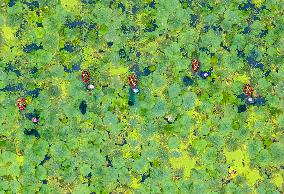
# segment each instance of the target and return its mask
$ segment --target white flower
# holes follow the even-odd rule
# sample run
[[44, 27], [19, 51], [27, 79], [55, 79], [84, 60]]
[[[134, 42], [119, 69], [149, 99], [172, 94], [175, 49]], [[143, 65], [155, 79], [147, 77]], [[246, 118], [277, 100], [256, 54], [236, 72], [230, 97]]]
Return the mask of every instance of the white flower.
[[174, 118], [172, 115], [167, 115], [169, 116], [166, 116], [167, 121], [170, 122], [174, 122], [175, 119]]
[[139, 91], [139, 89], [138, 88], [134, 88], [133, 91], [134, 93], [138, 93]]
[[248, 100], [251, 104], [252, 103], [254, 102], [254, 99], [251, 97], [249, 97]]
[[88, 84], [88, 89], [93, 90], [94, 89], [94, 85], [90, 84], [89, 86]]

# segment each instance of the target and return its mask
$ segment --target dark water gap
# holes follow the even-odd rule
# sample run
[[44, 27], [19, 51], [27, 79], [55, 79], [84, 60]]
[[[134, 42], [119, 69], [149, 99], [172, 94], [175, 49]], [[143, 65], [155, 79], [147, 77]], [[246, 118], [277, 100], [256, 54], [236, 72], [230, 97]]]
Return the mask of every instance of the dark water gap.
[[24, 132], [25, 135], [30, 136], [35, 136], [36, 138], [40, 138], [40, 136], [39, 132], [35, 129], [29, 129], [31, 130], [25, 129]]

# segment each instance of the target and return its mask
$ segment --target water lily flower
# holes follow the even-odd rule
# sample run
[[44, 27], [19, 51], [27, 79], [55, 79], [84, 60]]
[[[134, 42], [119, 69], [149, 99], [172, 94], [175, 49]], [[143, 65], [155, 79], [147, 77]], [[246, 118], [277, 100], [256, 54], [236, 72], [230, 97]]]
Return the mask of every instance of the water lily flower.
[[37, 123], [38, 122], [38, 118], [34, 117], [33, 116], [32, 121], [33, 123]]
[[136, 93], [140, 92], [139, 91], [139, 89], [137, 88], [133, 88], [133, 92]]
[[88, 87], [89, 90], [92, 90], [96, 87], [92, 84], [89, 84]]
[[249, 103], [252, 104], [254, 103], [254, 99], [251, 97], [249, 97], [248, 100]]
[[164, 121], [165, 120], [169, 123], [167, 124], [171, 124], [175, 121], [175, 117], [174, 119], [173, 115], [168, 115], [164, 117]]

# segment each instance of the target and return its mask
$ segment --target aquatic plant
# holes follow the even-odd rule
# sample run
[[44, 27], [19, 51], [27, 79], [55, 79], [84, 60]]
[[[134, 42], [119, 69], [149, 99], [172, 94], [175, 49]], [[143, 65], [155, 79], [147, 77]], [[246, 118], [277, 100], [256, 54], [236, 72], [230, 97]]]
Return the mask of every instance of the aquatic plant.
[[[0, 5], [0, 193], [193, 193], [283, 193], [284, 142], [283, 133], [284, 120], [283, 103], [284, 74], [283, 57], [283, 3], [279, 0], [268, 1], [258, 0], [229, 1], [209, 0], [145, 0], [141, 1], [109, 0], [1, 0]], [[132, 72], [139, 81], [139, 92], [135, 93], [128, 83], [128, 77]], [[244, 94], [244, 85], [249, 83], [255, 91], [251, 97]], [[19, 111], [16, 99], [25, 98], [25, 109]], [[192, 72], [192, 59], [198, 60], [199, 68]], [[81, 79], [83, 70], [88, 72]], [[38, 118], [37, 123], [33, 123], [33, 118]], [[88, 90], [90, 83], [95, 87]]]

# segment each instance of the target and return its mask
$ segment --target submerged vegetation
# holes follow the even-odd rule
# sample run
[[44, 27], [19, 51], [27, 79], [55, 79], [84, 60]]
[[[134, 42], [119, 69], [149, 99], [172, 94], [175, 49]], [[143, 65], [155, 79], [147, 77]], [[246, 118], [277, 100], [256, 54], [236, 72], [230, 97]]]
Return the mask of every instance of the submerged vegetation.
[[268, 194], [283, 193], [284, 143], [283, 129], [284, 125], [283, 102], [284, 98], [283, 33], [283, 2], [278, 0], [269, 1], [261, 0], [222, 1], [218, 0], [88, 0], [0, 0], [0, 193], [139, 193], [197, 193], [253, 193]]

